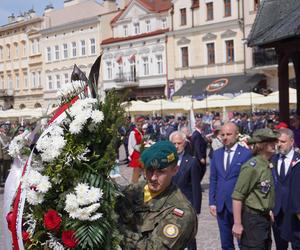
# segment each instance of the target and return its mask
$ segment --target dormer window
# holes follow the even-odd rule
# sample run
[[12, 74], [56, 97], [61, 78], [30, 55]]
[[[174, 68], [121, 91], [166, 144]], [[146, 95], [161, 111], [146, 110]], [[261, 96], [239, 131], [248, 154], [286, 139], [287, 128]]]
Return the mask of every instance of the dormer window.
[[123, 31], [124, 37], [127, 37], [128, 35], [128, 26], [126, 25], [123, 26]]
[[146, 23], [146, 31], [149, 32], [151, 31], [151, 24], [150, 20], [147, 20]]
[[136, 35], [140, 33], [140, 27], [139, 23], [134, 23], [134, 34]]

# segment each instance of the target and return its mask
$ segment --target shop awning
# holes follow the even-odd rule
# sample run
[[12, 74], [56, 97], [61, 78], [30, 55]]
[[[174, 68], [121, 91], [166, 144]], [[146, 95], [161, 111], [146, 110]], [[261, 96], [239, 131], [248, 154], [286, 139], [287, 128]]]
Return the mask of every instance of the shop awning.
[[236, 75], [220, 77], [208, 78], [202, 78], [190, 80], [187, 80], [185, 84], [176, 92], [175, 92], [173, 96], [203, 96], [217, 94], [223, 94], [228, 93], [232, 94], [244, 92], [252, 92], [255, 87], [257, 86], [259, 82], [266, 77], [262, 74], [243, 74], [241, 75]]

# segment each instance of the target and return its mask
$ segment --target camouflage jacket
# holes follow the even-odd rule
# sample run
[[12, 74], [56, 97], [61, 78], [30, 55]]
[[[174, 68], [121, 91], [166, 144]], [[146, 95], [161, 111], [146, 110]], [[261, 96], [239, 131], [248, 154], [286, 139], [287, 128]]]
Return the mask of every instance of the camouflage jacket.
[[124, 196], [119, 198], [116, 207], [119, 218], [119, 229], [124, 236], [121, 245], [122, 249], [155, 250], [160, 249], [184, 249], [196, 235], [197, 231], [197, 219], [196, 214], [192, 206], [177, 187], [172, 184], [162, 193], [147, 203], [144, 203], [144, 194], [143, 190], [146, 182], [142, 182], [134, 185], [130, 185], [123, 191]]

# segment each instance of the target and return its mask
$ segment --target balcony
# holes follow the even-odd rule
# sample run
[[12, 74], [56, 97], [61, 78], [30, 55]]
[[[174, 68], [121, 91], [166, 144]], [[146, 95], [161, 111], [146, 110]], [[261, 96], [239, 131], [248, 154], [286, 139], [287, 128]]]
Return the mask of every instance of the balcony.
[[136, 76], [136, 72], [129, 72], [127, 73], [120, 73], [116, 74], [116, 78], [114, 79], [117, 85], [118, 86], [129, 87], [133, 86], [137, 86], [139, 85], [138, 81], [138, 77]]
[[272, 65], [276, 65], [278, 62], [278, 58], [274, 49], [257, 49], [257, 48], [253, 50], [253, 66], [255, 67], [259, 67]]
[[0, 97], [13, 97], [14, 95], [14, 91], [10, 89], [1, 89], [0, 92]]

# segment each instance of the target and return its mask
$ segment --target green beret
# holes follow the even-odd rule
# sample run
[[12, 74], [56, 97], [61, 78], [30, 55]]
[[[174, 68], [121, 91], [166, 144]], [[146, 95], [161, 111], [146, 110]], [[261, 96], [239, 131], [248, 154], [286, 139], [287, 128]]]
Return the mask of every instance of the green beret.
[[275, 141], [278, 139], [279, 135], [280, 134], [276, 131], [271, 130], [273, 129], [267, 128], [263, 128], [265, 129], [259, 129], [254, 131], [252, 138], [249, 139], [248, 142], [250, 144], [265, 142]]
[[143, 152], [141, 156], [141, 160], [144, 165], [145, 169], [162, 169], [168, 167], [170, 164], [178, 161], [178, 155], [175, 146], [169, 141], [159, 141], [154, 144], [149, 148], [144, 151]]

